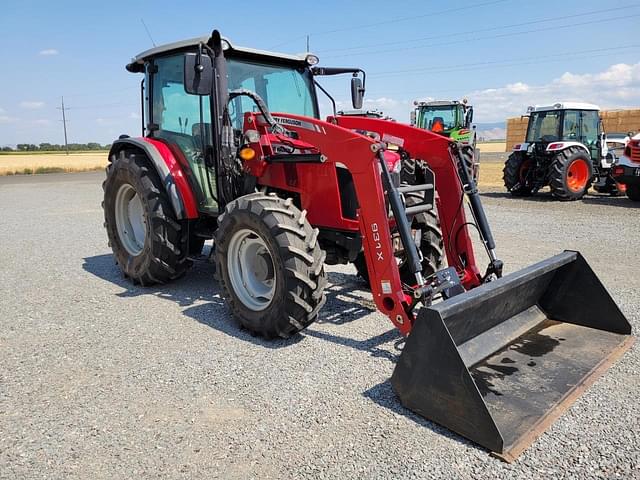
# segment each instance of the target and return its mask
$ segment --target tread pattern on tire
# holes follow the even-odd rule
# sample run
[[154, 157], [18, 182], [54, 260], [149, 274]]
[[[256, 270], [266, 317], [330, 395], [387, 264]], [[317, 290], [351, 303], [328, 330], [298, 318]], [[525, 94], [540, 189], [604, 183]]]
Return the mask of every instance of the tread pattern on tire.
[[591, 186], [593, 178], [593, 167], [590, 159], [585, 159], [589, 166], [590, 176], [582, 192], [573, 192], [568, 189], [565, 182], [566, 170], [571, 162], [578, 158], [584, 158], [585, 153], [582, 148], [573, 146], [566, 149], [556, 154], [551, 164], [549, 176], [549, 184], [553, 195], [560, 200], [568, 201], [577, 200], [583, 197]]
[[[423, 270], [423, 276], [427, 277], [441, 269], [443, 263], [444, 251], [443, 237], [437, 212], [434, 208], [426, 212], [422, 212], [414, 216], [412, 223], [412, 228], [420, 228], [422, 231], [421, 247], [420, 249], [423, 256], [422, 264]], [[417, 205], [423, 201], [421, 192], [410, 192], [405, 195], [405, 201], [407, 206]], [[403, 282], [413, 284], [413, 274], [401, 268], [400, 272]]]
[[[292, 199], [282, 199], [274, 194], [252, 193], [239, 198], [227, 204], [225, 211], [219, 218], [215, 241], [216, 247], [215, 258], [217, 279], [222, 287], [223, 296], [234, 316], [244, 328], [267, 339], [277, 337], [288, 338], [310, 325], [317, 317], [326, 300], [324, 290], [328, 281], [323, 267], [326, 255], [317, 242], [318, 231], [306, 221], [306, 211], [300, 211], [293, 203]], [[227, 258], [228, 244], [234, 232], [241, 228], [255, 229], [259, 224], [262, 231], [256, 231], [270, 247], [277, 272], [284, 272], [284, 282], [281, 288], [276, 277], [276, 291], [272, 303], [264, 310], [256, 312], [246, 308], [233, 292], [227, 269]]]
[[531, 195], [532, 189], [524, 185], [520, 185], [518, 189], [513, 189], [513, 187], [520, 183], [520, 172], [522, 165], [527, 159], [521, 152], [514, 152], [509, 155], [503, 169], [503, 180], [505, 188], [514, 196], [519, 197]]
[[[104, 199], [102, 203], [105, 220], [104, 224], [115, 259], [125, 275], [135, 283], [144, 286], [165, 283], [183, 276], [193, 263], [187, 258], [189, 242], [188, 230], [183, 223], [177, 219], [169, 198], [156, 171], [152, 168], [144, 155], [123, 150], [112, 156], [106, 170], [106, 178], [103, 183]], [[128, 182], [134, 187], [144, 206], [147, 217], [148, 228], [143, 251], [137, 257], [132, 257], [121, 244], [115, 221], [114, 203], [117, 191], [124, 182]]]
[[[412, 228], [420, 228], [422, 232], [421, 246], [423, 274], [426, 277], [436, 272], [442, 267], [444, 254], [444, 246], [442, 233], [438, 216], [436, 210], [432, 210], [415, 215], [412, 221]], [[364, 253], [360, 252], [353, 263], [359, 276], [368, 284], [370, 282]], [[404, 195], [406, 206], [416, 205], [423, 202], [423, 194], [420, 192], [409, 192]], [[405, 265], [400, 265], [400, 275], [402, 283], [413, 284], [415, 280], [412, 274]]]

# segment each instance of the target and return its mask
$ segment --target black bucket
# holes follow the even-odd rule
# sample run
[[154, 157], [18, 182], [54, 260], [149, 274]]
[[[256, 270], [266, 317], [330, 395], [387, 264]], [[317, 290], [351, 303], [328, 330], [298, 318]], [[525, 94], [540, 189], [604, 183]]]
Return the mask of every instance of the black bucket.
[[420, 311], [391, 379], [393, 387], [405, 407], [487, 448], [506, 461], [512, 461], [534, 441], [590, 385], [632, 344], [631, 326], [579, 252], [566, 252]]

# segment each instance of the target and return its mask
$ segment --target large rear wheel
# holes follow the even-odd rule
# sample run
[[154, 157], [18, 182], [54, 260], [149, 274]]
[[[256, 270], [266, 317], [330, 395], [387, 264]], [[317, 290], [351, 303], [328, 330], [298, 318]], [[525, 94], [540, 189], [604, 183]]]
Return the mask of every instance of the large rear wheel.
[[134, 282], [144, 285], [167, 282], [183, 275], [191, 265], [191, 261], [187, 258], [189, 245], [186, 225], [177, 219], [169, 198], [157, 174], [143, 155], [121, 151], [117, 157], [113, 156], [107, 168], [107, 177], [103, 184], [104, 195], [103, 208], [108, 239], [116, 261], [126, 276], [130, 277]]
[[588, 153], [583, 149], [579, 147], [570, 147], [556, 154], [551, 164], [551, 170], [549, 180], [552, 194], [557, 198], [568, 201], [580, 199], [586, 194], [592, 182], [593, 176], [593, 167], [591, 159]]
[[505, 187], [515, 197], [528, 196], [532, 194], [532, 188], [528, 183], [528, 179], [531, 169], [533, 168], [534, 162], [522, 152], [513, 152], [508, 158], [503, 169], [503, 179]]
[[[412, 233], [417, 234], [420, 239], [420, 245], [419, 249], [422, 256], [422, 273], [425, 278], [433, 274], [441, 268], [443, 263], [443, 238], [437, 213], [435, 209], [415, 215], [411, 221], [411, 225]], [[409, 267], [404, 252], [401, 252], [397, 257], [401, 281], [406, 284], [411, 285], [415, 285], [415, 278]], [[358, 274], [369, 286], [369, 277], [364, 252], [360, 252], [354, 263]], [[407, 207], [413, 206], [423, 202], [423, 195], [419, 192], [410, 192], [405, 195], [405, 203]]]
[[225, 213], [219, 218], [215, 241], [216, 275], [222, 287], [223, 294], [235, 318], [247, 329], [266, 338], [280, 337], [286, 338], [305, 328], [315, 320], [325, 300], [324, 290], [327, 281], [324, 269], [325, 253], [317, 242], [318, 230], [313, 228], [306, 219], [306, 212], [301, 212], [290, 199], [285, 200], [274, 195], [254, 193], [239, 198], [228, 204]]

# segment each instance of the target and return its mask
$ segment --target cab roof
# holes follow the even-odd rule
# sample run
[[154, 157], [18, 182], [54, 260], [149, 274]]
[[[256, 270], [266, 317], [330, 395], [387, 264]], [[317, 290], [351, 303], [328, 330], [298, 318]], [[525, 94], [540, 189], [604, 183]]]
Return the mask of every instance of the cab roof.
[[462, 104], [464, 103], [457, 100], [453, 100], [451, 101], [417, 101], [413, 103], [417, 106], [448, 106]]
[[529, 107], [528, 111], [531, 112], [549, 111], [558, 110], [589, 110], [598, 111], [600, 110], [599, 106], [593, 104], [577, 102], [560, 102], [552, 105], [538, 106], [539, 105]]
[[[148, 59], [170, 53], [193, 49], [201, 43], [206, 43], [210, 40], [210, 36], [202, 36], [161, 45], [144, 51], [132, 58], [131, 62], [126, 65], [126, 69], [131, 72], [142, 72], [144, 68], [144, 64]], [[225, 53], [230, 52], [235, 52], [257, 57], [266, 57], [293, 62], [297, 62], [306, 63], [306, 59], [309, 53], [300, 54], [294, 55], [274, 52], [233, 45], [228, 38], [223, 37], [222, 42]]]

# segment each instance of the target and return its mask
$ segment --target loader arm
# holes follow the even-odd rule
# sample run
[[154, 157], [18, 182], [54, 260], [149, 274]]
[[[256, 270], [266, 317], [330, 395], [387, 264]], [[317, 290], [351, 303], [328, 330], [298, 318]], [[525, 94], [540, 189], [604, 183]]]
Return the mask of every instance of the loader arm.
[[[290, 130], [296, 133], [299, 140], [315, 146], [325, 158], [322, 165], [339, 164], [343, 165], [351, 172], [359, 205], [358, 214], [358, 222], [374, 300], [379, 310], [389, 317], [402, 334], [409, 335], [414, 318], [411, 309], [412, 297], [404, 292], [395, 258], [386, 206], [385, 197], [377, 153], [381, 145], [372, 139], [336, 125], [310, 118], [275, 112], [273, 116]], [[279, 187], [276, 181], [279, 177], [276, 172], [282, 165], [270, 164], [260, 177], [260, 185]], [[261, 120], [258, 114], [250, 113], [245, 119], [245, 128], [250, 125], [260, 125]], [[260, 157], [265, 158], [269, 153], [270, 145], [260, 145], [261, 151], [254, 162], [261, 162]], [[303, 193], [301, 197], [303, 208], [310, 200]], [[319, 199], [312, 197], [315, 202]]]
[[451, 140], [435, 133], [394, 122], [372, 118], [339, 116], [328, 118], [331, 122], [348, 129], [354, 129], [377, 133], [382, 141], [397, 145], [407, 151], [412, 158], [426, 161], [435, 174], [435, 185], [438, 196], [436, 206], [441, 224], [448, 264], [457, 268], [464, 286], [468, 289], [478, 286], [483, 279], [476, 264], [472, 242], [467, 225], [467, 221], [464, 209], [464, 192], [457, 171], [457, 163], [450, 150]]

